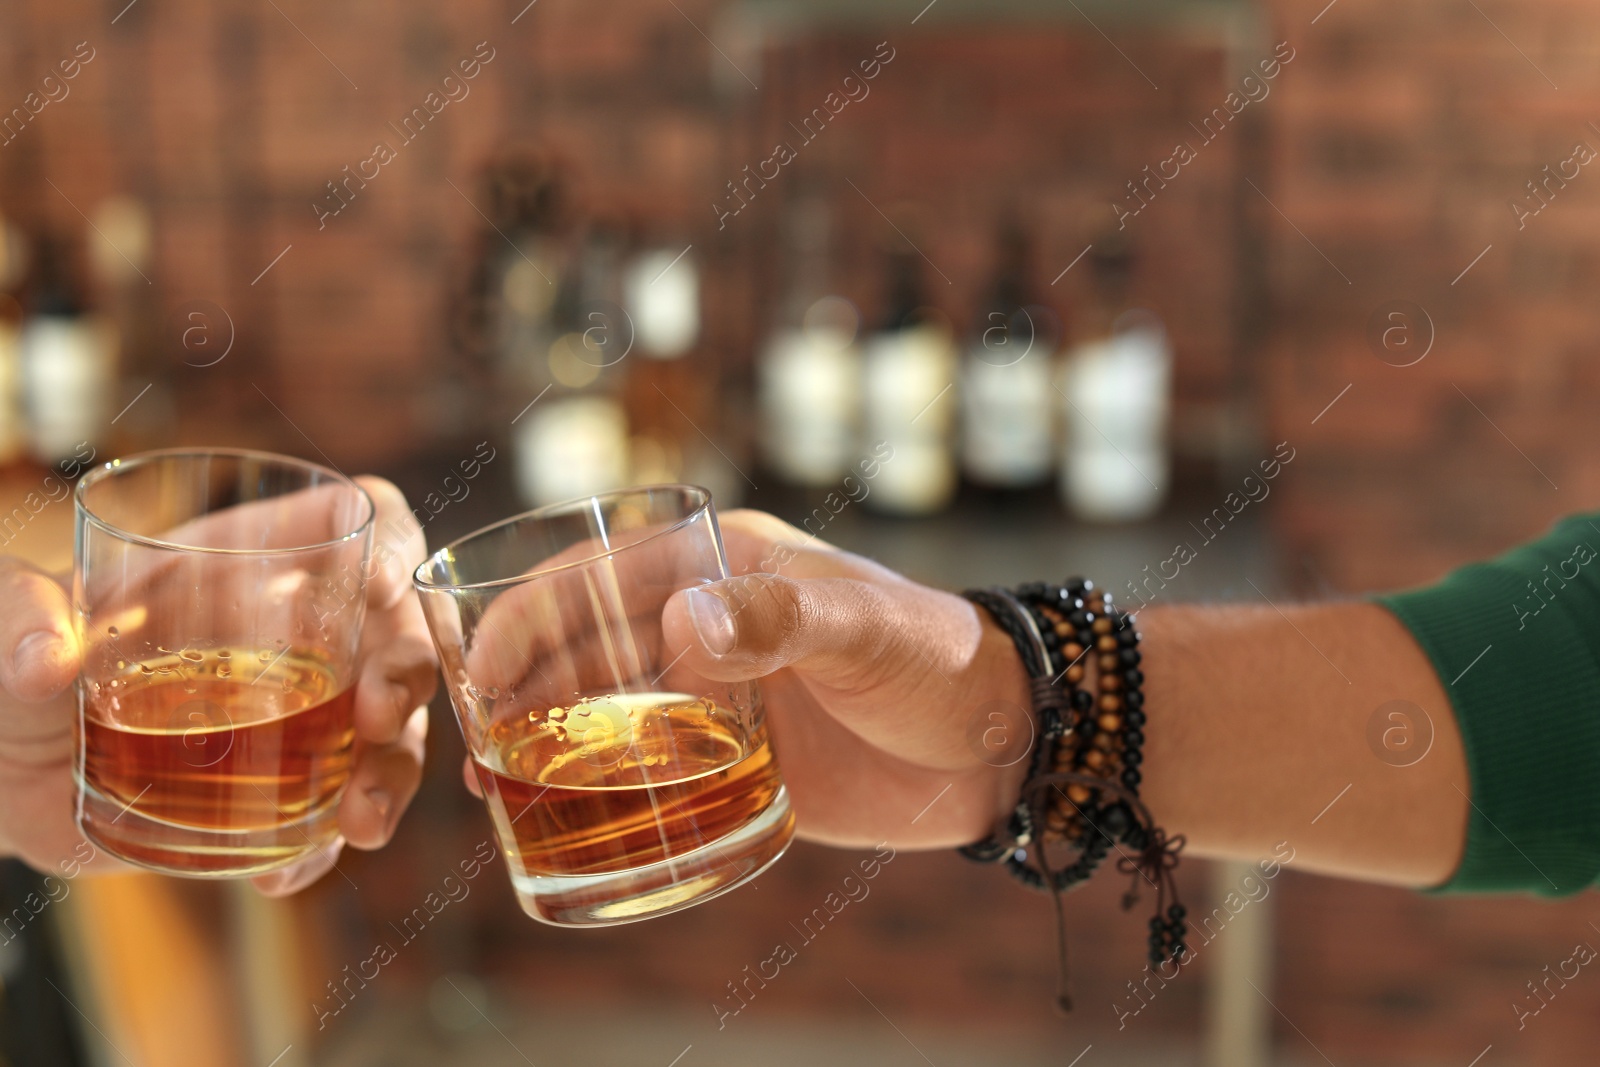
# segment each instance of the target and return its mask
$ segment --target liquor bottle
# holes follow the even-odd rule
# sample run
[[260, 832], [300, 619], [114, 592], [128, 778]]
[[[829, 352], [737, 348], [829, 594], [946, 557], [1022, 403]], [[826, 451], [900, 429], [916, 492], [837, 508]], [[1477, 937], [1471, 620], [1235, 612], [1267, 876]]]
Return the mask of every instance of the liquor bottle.
[[628, 445], [629, 480], [635, 484], [695, 482], [697, 474], [708, 469], [699, 455], [697, 427], [709, 416], [716, 383], [704, 352], [699, 350], [700, 318], [699, 275], [697, 264], [685, 247], [675, 250], [663, 247], [646, 250], [633, 257], [624, 270], [622, 289], [633, 345], [623, 391], [624, 407], [631, 435]]
[[670, 248], [656, 248], [640, 253], [630, 261], [622, 279], [624, 303], [632, 320], [636, 353], [645, 359], [660, 362], [676, 361], [690, 355], [700, 337], [700, 286], [698, 265], [689, 247], [677, 252]]
[[1056, 332], [1053, 314], [1030, 301], [1029, 250], [1026, 234], [1013, 222], [1008, 222], [1000, 232], [994, 286], [974, 322], [961, 373], [961, 453], [964, 472], [973, 483], [989, 487], [1012, 489], [1037, 485], [1047, 480], [1054, 464], [1053, 422], [1058, 398], [1053, 389]]
[[20, 339], [21, 305], [8, 295], [0, 291], [0, 471], [13, 464], [24, 454], [27, 432], [20, 392], [21, 362]]
[[113, 393], [117, 450], [134, 451], [169, 445], [176, 418], [176, 398], [181, 388], [198, 385], [196, 369], [222, 359], [233, 344], [223, 323], [202, 311], [196, 314], [194, 302], [182, 309], [163, 335], [157, 301], [151, 298], [150, 263], [154, 234], [149, 211], [138, 198], [113, 193], [92, 208], [90, 232], [86, 234], [89, 290], [95, 294], [96, 319], [115, 339], [120, 382]]
[[880, 511], [907, 516], [933, 514], [949, 503], [958, 487], [951, 439], [956, 405], [953, 395], [957, 360], [949, 329], [938, 313], [927, 307], [922, 297], [920, 255], [912, 249], [897, 248], [888, 255], [887, 309], [880, 328], [864, 344], [865, 447], [884, 456], [868, 505]]
[[494, 321], [490, 327], [494, 384], [514, 397], [513, 414], [539, 390], [551, 382], [545, 356], [554, 337], [552, 315], [567, 258], [563, 184], [559, 173], [537, 160], [518, 159], [496, 166], [487, 176], [488, 200], [498, 233], [484, 233], [488, 253], [485, 304], [494, 311]]
[[21, 231], [0, 215], [0, 471], [17, 462], [25, 451], [27, 434], [21, 397], [20, 329], [23, 318], [23, 308], [15, 296], [27, 273], [28, 249]]
[[19, 337], [22, 392], [28, 423], [28, 448], [35, 460], [48, 465], [75, 454], [81, 444], [102, 440], [115, 413], [110, 409], [115, 383], [115, 339], [111, 332], [86, 311], [68, 253], [60, 241], [46, 237], [39, 241], [28, 309]]
[[860, 319], [852, 303], [830, 291], [831, 214], [825, 200], [801, 198], [785, 217], [787, 281], [773, 330], [763, 348], [757, 371], [761, 425], [760, 440], [765, 463], [790, 484], [811, 488], [836, 488], [857, 459], [861, 394], [861, 356], [855, 342]]
[[1089, 521], [1124, 522], [1150, 518], [1164, 502], [1170, 478], [1167, 439], [1172, 354], [1165, 330], [1157, 314], [1138, 305], [1131, 295], [1132, 250], [1110, 235], [1098, 240], [1090, 263], [1095, 301], [1087, 319], [1089, 327], [1063, 363], [1060, 384], [1065, 428], [1060, 481], [1061, 498], [1074, 515]]
[[591, 224], [573, 268], [560, 279], [551, 312], [552, 338], [540, 364], [534, 367], [534, 381], [545, 380], [536, 400], [515, 419], [513, 449], [517, 483], [524, 498], [536, 506], [584, 496], [625, 485], [628, 479], [628, 423], [618, 395], [618, 380], [633, 343], [633, 327], [621, 304], [620, 269], [625, 241], [621, 228], [605, 221]]

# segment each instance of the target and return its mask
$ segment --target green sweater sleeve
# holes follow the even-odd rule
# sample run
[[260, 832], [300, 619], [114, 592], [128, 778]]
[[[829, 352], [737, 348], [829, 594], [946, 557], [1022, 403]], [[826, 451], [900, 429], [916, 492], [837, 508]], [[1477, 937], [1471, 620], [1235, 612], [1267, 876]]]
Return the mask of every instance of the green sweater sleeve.
[[1541, 538], [1490, 561], [1464, 566], [1433, 585], [1376, 598], [1410, 630], [1430, 659], [1449, 696], [1463, 740], [1470, 779], [1471, 812], [1463, 861], [1442, 890], [1461, 892], [1527, 891], [1549, 896], [1570, 894], [1591, 886], [1600, 874], [1600, 552], [1599, 513], [1565, 518]]

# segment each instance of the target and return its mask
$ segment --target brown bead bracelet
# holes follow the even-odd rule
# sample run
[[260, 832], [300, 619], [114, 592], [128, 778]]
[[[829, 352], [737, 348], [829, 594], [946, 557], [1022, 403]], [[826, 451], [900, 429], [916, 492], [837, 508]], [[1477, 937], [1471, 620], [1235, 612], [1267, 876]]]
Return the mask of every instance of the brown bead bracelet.
[[[1187, 954], [1185, 911], [1178, 899], [1172, 873], [1185, 840], [1166, 836], [1139, 798], [1145, 721], [1139, 637], [1132, 614], [1116, 611], [1111, 596], [1083, 578], [1073, 578], [1062, 584], [1031, 583], [1012, 589], [970, 590], [962, 594], [983, 608], [1014, 641], [1029, 677], [1039, 727], [1017, 805], [988, 838], [959, 850], [977, 862], [999, 862], [1028, 887], [1051, 892], [1055, 906], [1058, 955], [1058, 1007], [1070, 1011], [1063, 895], [1087, 880], [1113, 846], [1121, 853], [1117, 868], [1133, 878], [1122, 904], [1126, 910], [1136, 904], [1141, 877], [1157, 889], [1157, 914], [1150, 920], [1149, 959], [1155, 965]], [[1056, 865], [1051, 850], [1075, 853], [1070, 863]], [[1094, 692], [1085, 687], [1092, 652]]]

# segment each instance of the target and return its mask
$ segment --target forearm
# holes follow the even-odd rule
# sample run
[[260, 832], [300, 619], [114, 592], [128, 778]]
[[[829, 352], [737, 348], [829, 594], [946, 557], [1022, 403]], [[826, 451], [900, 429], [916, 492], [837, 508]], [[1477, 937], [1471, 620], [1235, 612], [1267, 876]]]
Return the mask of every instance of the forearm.
[[[1298, 868], [1420, 888], [1445, 882], [1460, 861], [1466, 832], [1470, 789], [1462, 744], [1448, 698], [1429, 660], [1404, 627], [1382, 607], [1360, 601], [1298, 607], [1242, 606], [1154, 607], [1141, 612], [1147, 719], [1142, 795], [1159, 823], [1171, 834], [1186, 834], [1193, 855], [1256, 860], [1285, 840], [1294, 848]], [[1369, 742], [1369, 722], [1379, 707], [1395, 699], [1421, 706], [1431, 723], [1432, 743], [1424, 756], [1406, 767], [1384, 761]], [[1427, 722], [1415, 724], [1416, 744], [1426, 744]]]

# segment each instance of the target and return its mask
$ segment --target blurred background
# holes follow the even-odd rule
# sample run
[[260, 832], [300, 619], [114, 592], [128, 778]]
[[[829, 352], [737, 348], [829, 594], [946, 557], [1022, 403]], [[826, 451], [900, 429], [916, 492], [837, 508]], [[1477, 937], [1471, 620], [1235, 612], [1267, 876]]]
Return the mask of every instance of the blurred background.
[[[474, 0], [453, 4], [32, 0], [0, 6], [0, 548], [63, 572], [71, 566], [71, 510], [60, 479], [119, 453], [186, 443], [261, 446], [396, 480], [435, 546], [522, 507], [630, 482], [694, 481], [945, 588], [1088, 573], [1120, 594], [1165, 600], [1351, 595], [1431, 578], [1600, 500], [1600, 450], [1581, 437], [1600, 390], [1593, 337], [1600, 180], [1585, 171], [1600, 143], [1600, 11], [1569, 0], [1068, 1]], [[1049, 904], [952, 855], [899, 855], [799, 958], [718, 1026], [735, 985], [861, 858], [800, 844], [768, 875], [714, 904], [636, 926], [577, 934], [524, 918], [495, 861], [370, 980], [351, 977], [490, 832], [485, 812], [460, 786], [460, 735], [441, 697], [425, 786], [389, 849], [358, 854], [293, 901], [145, 875], [46, 881], [12, 863], [0, 878], [0, 1056], [16, 1065], [801, 1064], [1563, 1064], [1589, 1062], [1600, 1031], [1600, 980], [1573, 980], [1519, 1029], [1533, 983], [1597, 934], [1590, 901], [1452, 900], [1284, 873], [1257, 889], [1176, 981], [1136, 996], [1145, 930], [1107, 874], [1069, 900], [1077, 1012], [1055, 1017]], [[1210, 911], [1249, 869], [1189, 862], [1178, 872], [1192, 913]], [[894, 452], [863, 498], [843, 478], [884, 443]], [[1412, 756], [1371, 745], [1399, 774]], [[1173, 577], [1175, 544], [1195, 554]]]

